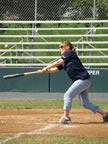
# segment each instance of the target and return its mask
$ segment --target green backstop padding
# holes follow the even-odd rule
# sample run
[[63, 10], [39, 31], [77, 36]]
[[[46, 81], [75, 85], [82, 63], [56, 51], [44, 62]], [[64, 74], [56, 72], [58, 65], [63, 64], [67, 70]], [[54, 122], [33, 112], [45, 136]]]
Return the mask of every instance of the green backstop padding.
[[48, 92], [49, 90], [49, 74], [37, 75], [37, 74], [26, 76], [19, 77], [5, 80], [3, 78], [4, 75], [19, 73], [28, 72], [38, 70], [35, 68], [1, 68], [0, 71], [0, 91], [15, 91], [20, 92], [18, 91], [25, 92]]
[[[72, 81], [68, 78], [67, 74], [63, 70], [57, 73], [52, 74], [32, 75], [15, 78], [6, 80], [3, 79], [3, 76], [8, 74], [21, 73], [25, 72], [34, 71], [38, 69], [39, 68], [0, 68], [0, 91], [8, 91], [25, 92], [65, 92], [69, 87], [72, 83]], [[92, 82], [91, 86], [89, 90], [91, 92], [108, 92], [108, 83], [107, 85], [108, 79], [108, 69], [88, 69], [89, 72], [92, 78], [91, 77]]]
[[108, 79], [108, 69], [90, 69], [92, 70], [88, 70], [91, 76], [91, 82], [92, 80], [91, 86], [89, 90], [91, 92], [101, 92], [105, 93], [108, 92], [108, 83], [107, 85]]
[[69, 87], [72, 83], [72, 82], [68, 77], [66, 73], [65, 74], [64, 70], [63, 70], [59, 72], [54, 74], [50, 74], [50, 91], [53, 92], [65, 92]]
[[[107, 85], [108, 79], [108, 69], [88, 69], [89, 72], [91, 76], [91, 79], [92, 83], [90, 89], [89, 87], [89, 92], [108, 92], [108, 83]], [[63, 70], [55, 74], [51, 74], [50, 79], [50, 91], [53, 92], [65, 92], [69, 87], [72, 83], [72, 81], [68, 78], [66, 73]]]

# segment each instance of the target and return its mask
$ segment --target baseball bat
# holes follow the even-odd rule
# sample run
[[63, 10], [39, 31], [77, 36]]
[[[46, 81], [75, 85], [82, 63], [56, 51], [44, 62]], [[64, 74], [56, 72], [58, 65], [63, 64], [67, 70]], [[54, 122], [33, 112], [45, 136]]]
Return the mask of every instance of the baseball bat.
[[3, 76], [4, 79], [8, 79], [13, 78], [24, 76], [35, 74], [38, 72], [34, 71], [32, 72], [20, 73], [19, 73], [8, 75]]

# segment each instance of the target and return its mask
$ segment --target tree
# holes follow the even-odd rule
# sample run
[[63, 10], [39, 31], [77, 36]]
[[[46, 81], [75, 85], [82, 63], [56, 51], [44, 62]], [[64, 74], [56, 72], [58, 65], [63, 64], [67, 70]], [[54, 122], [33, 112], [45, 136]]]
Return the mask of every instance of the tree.
[[98, 19], [108, 19], [108, 0], [98, 0], [98, 10], [97, 11], [98, 15]]
[[35, 7], [34, 2], [34, 0], [8, 0], [4, 1], [6, 0], [1, 0], [0, 3], [1, 3], [0, 6], [0, 15], [1, 19], [8, 19], [12, 20], [16, 19], [23, 20], [34, 20], [34, 5]]
[[37, 15], [37, 19], [42, 20], [57, 20], [61, 19], [62, 15], [60, 13], [62, 6], [66, 3], [65, 0], [37, 0], [37, 13], [38, 11]]
[[[15, 20], [15, 19], [22, 20], [35, 20], [35, 12], [36, 14], [36, 19], [39, 20], [52, 20], [69, 19], [76, 20], [89, 19], [93, 19], [93, 14], [94, 0], [0, 0], [0, 19], [4, 19]], [[96, 19], [108, 19], [108, 0], [95, 0], [96, 2]]]

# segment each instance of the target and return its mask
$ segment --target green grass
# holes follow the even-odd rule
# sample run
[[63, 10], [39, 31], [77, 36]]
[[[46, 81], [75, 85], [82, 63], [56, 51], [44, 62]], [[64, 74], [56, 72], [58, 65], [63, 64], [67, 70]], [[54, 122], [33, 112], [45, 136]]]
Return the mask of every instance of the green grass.
[[[0, 142], [5, 140], [8, 138], [14, 137], [13, 136], [13, 134], [0, 134]], [[0, 144], [1, 144], [2, 143], [0, 143]]]
[[[0, 100], [0, 109], [27, 109], [42, 108], [63, 108], [63, 100], [55, 99], [57, 100]], [[92, 100], [92, 102], [98, 105], [102, 108], [108, 108], [108, 100]], [[83, 108], [79, 101], [80, 100], [74, 100], [72, 106], [72, 108]]]
[[10, 140], [11, 141], [4, 143], [7, 144], [108, 144], [108, 138], [106, 137], [82, 137], [78, 136], [80, 137], [76, 136], [62, 136], [64, 135], [59, 136], [55, 136], [51, 135], [53, 136], [43, 135], [33, 135], [29, 136], [25, 135], [23, 136], [19, 137], [21, 138]]

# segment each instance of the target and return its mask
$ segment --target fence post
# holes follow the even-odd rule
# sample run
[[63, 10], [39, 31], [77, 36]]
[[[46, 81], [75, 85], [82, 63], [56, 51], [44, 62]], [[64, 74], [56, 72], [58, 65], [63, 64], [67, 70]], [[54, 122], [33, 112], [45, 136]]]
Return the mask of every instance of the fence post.
[[37, 0], [35, 0], [35, 18], [34, 18], [36, 22], [37, 18]]
[[94, 0], [93, 13], [93, 20], [95, 20], [96, 14], [96, 0]]

